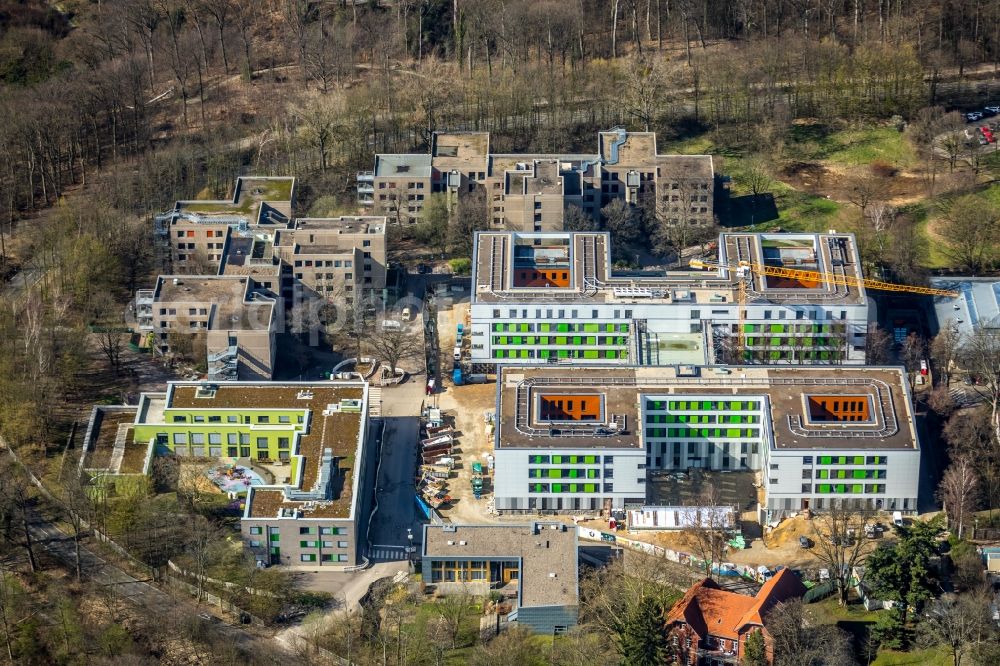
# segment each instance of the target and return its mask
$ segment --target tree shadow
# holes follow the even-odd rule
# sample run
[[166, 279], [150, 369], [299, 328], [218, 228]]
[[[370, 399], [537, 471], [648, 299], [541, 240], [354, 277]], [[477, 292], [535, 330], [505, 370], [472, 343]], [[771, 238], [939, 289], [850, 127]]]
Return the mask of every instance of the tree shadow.
[[772, 193], [765, 193], [757, 195], [746, 195], [735, 197], [730, 197], [724, 210], [724, 214], [720, 215], [720, 222], [723, 227], [740, 227], [754, 225], [778, 219], [778, 210]]

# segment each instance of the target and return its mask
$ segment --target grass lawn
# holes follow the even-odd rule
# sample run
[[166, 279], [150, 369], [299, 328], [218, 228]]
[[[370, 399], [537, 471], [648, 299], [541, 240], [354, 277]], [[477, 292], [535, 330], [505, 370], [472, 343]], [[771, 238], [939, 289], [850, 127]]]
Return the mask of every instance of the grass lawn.
[[[929, 269], [942, 269], [951, 268], [954, 262], [945, 252], [940, 239], [928, 233], [928, 227], [934, 225], [938, 222], [940, 215], [927, 204], [919, 204], [910, 207], [905, 211], [913, 216], [917, 223], [917, 229], [924, 234], [928, 241], [928, 256], [926, 264]], [[1000, 208], [1000, 184], [994, 184], [973, 195], [982, 199], [984, 203]]]
[[840, 606], [835, 595], [822, 600], [805, 606], [806, 613], [819, 624], [835, 624], [839, 622], [875, 622], [878, 617], [878, 611], [867, 611], [857, 598], [852, 595], [850, 601], [847, 606]]
[[919, 650], [915, 650], [908, 652], [898, 652], [886, 650], [881, 650], [870, 666], [952, 666], [953, 660], [944, 646]]
[[868, 164], [876, 160], [884, 161], [903, 169], [916, 163], [915, 151], [903, 134], [893, 127], [875, 126], [837, 131], [823, 124], [794, 125], [789, 132], [787, 148], [790, 158], [814, 161], [825, 161], [835, 164], [855, 166]]

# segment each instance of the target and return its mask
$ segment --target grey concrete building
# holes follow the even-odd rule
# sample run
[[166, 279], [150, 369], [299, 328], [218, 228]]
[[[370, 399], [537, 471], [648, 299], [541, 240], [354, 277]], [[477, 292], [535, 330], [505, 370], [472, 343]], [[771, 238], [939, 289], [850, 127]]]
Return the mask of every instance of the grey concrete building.
[[578, 542], [575, 528], [561, 523], [536, 522], [522, 525], [424, 525], [421, 551], [424, 582], [445, 594], [463, 592], [483, 597], [495, 590], [515, 600], [515, 607], [508, 619], [542, 634], [562, 633], [577, 623], [579, 604], [578, 575]]
[[450, 205], [468, 196], [482, 196], [492, 228], [531, 232], [562, 230], [566, 207], [575, 206], [597, 220], [601, 208], [617, 198], [639, 206], [648, 195], [659, 220], [669, 224], [704, 226], [714, 223], [715, 172], [711, 155], [662, 155], [657, 153], [655, 133], [616, 129], [598, 133], [597, 152], [582, 154], [501, 154], [491, 152], [488, 132], [434, 132], [429, 155], [377, 154], [374, 169], [357, 174], [358, 201], [397, 222], [419, 221], [428, 197], [434, 194], [447, 195]]

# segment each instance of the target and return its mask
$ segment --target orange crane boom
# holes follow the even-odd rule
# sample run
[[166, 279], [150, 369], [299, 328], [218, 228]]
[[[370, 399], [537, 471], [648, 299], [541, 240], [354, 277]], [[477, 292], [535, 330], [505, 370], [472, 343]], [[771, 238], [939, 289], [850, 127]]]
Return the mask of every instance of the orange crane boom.
[[690, 267], [704, 269], [725, 268], [740, 272], [749, 272], [764, 275], [789, 278], [802, 281], [858, 287], [862, 287], [884, 291], [903, 292], [934, 296], [955, 297], [959, 296], [959, 292], [955, 291], [908, 285], [903, 285], [865, 278], [837, 275], [832, 273], [771, 266], [745, 261], [741, 261], [735, 264], [726, 264], [701, 260], [691, 260]]
[[799, 281], [868, 288], [882, 291], [901, 292], [935, 296], [956, 297], [961, 294], [955, 291], [891, 283], [877, 280], [833, 274], [825, 272], [770, 266], [747, 261], [740, 261], [736, 263], [723, 263], [694, 259], [688, 262], [693, 269], [717, 269], [724, 268], [734, 271], [738, 281], [738, 352], [742, 356], [745, 345], [744, 336], [745, 307], [747, 295], [748, 282], [752, 279], [752, 273], [763, 275], [794, 279]]

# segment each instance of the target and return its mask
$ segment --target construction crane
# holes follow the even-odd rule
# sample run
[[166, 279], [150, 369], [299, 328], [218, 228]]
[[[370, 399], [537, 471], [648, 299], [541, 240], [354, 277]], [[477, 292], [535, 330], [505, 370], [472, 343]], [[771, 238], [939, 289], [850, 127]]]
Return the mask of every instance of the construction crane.
[[831, 284], [895, 292], [902, 292], [933, 296], [956, 297], [960, 294], [955, 291], [891, 283], [883, 281], [816, 271], [765, 265], [744, 260], [734, 263], [722, 263], [696, 259], [692, 259], [688, 264], [694, 269], [727, 269], [733, 271], [738, 281], [738, 352], [741, 357], [745, 346], [745, 335], [744, 326], [748, 284], [752, 279], [753, 274], [791, 279], [801, 282], [823, 284]]

